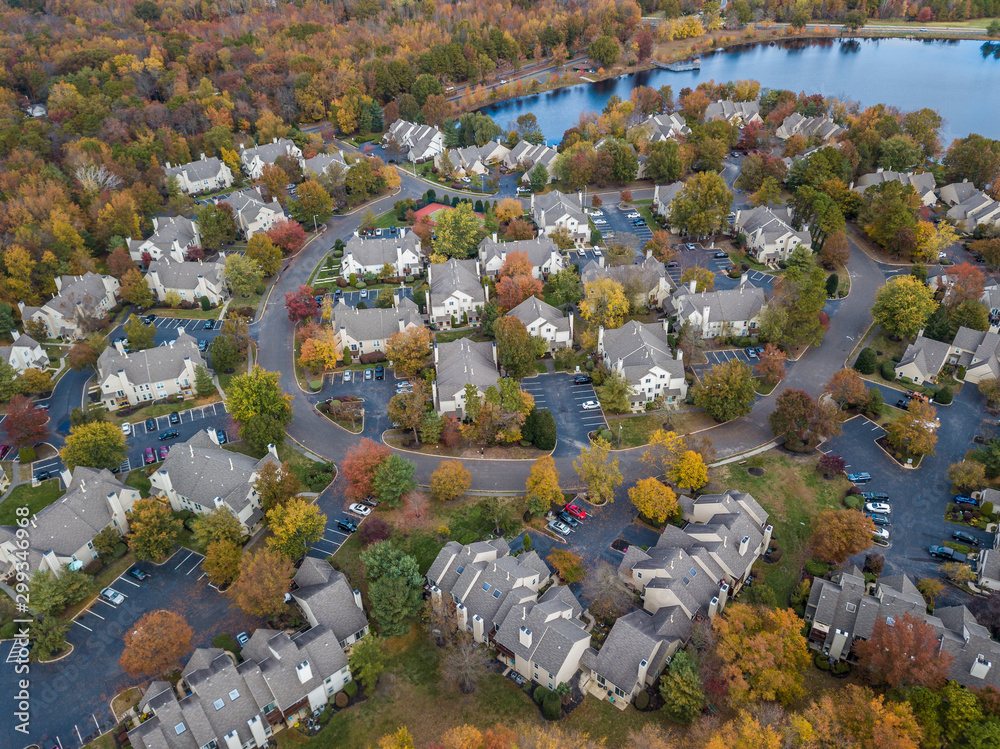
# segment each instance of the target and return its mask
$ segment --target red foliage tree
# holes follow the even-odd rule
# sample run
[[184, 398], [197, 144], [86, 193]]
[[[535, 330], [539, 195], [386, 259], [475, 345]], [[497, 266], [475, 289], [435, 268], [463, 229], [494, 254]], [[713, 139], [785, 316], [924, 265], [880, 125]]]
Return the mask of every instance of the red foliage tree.
[[443, 419], [443, 426], [441, 436], [441, 442], [447, 447], [452, 447], [458, 444], [461, 438], [460, 423], [455, 414], [447, 414]]
[[948, 307], [953, 309], [963, 302], [968, 301], [979, 301], [983, 294], [987, 279], [986, 275], [980, 268], [969, 263], [962, 263], [948, 270], [948, 276], [953, 282], [951, 291], [946, 300]]
[[33, 402], [22, 395], [15, 395], [10, 402], [7, 416], [2, 423], [5, 440], [14, 449], [30, 446], [44, 441], [48, 438], [49, 432], [47, 423], [49, 418], [47, 412], [36, 408]]
[[637, 33], [634, 39], [637, 45], [638, 58], [640, 62], [644, 61], [650, 57], [655, 41], [653, 35], [647, 28], [644, 28]]
[[122, 247], [117, 247], [109, 256], [107, 262], [108, 271], [111, 275], [120, 280], [124, 277], [127, 272], [137, 267], [135, 263], [126, 249]]
[[276, 246], [280, 248], [286, 257], [297, 253], [305, 244], [307, 235], [300, 223], [291, 220], [279, 223], [266, 233], [267, 235]]
[[189, 652], [193, 632], [182, 616], [172, 611], [158, 610], [146, 614], [132, 627], [128, 628], [125, 635], [125, 647], [120, 658], [120, 664], [125, 671], [132, 676], [158, 676], [171, 670]]
[[285, 294], [285, 305], [289, 318], [293, 323], [308, 320], [315, 317], [319, 310], [314, 289], [307, 285], [300, 285], [297, 291]]
[[759, 147], [763, 128], [762, 124], [758, 122], [752, 122], [744, 127], [739, 140], [736, 145], [737, 148], [744, 150], [752, 150]]
[[841, 455], [825, 454], [820, 457], [817, 466], [817, 470], [827, 478], [846, 473], [846, 469], [847, 465], [845, 460]]
[[869, 639], [860, 641], [854, 647], [862, 668], [873, 684], [885, 684], [892, 688], [911, 686], [922, 686], [932, 689], [940, 687], [946, 679], [953, 657], [941, 648], [934, 629], [921, 619], [907, 612], [895, 620], [880, 618], [876, 621]]
[[184, 256], [185, 260], [194, 262], [201, 260], [205, 257], [205, 253], [203, 249], [196, 245], [190, 245], [187, 250]]
[[391, 451], [386, 445], [375, 442], [369, 439], [364, 439], [348, 451], [341, 465], [341, 472], [348, 482], [348, 486], [345, 492], [350, 499], [359, 500], [373, 494], [372, 481], [377, 470], [388, 457]]

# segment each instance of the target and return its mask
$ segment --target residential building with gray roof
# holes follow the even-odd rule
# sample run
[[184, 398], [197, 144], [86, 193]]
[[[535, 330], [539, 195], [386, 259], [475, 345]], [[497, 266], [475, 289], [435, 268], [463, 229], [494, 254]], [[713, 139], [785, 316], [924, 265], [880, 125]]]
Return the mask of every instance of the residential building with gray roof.
[[49, 360], [48, 356], [39, 343], [29, 336], [21, 332], [10, 346], [0, 346], [0, 360], [6, 361], [19, 374], [28, 369], [46, 370], [49, 366]]
[[175, 166], [167, 160], [164, 171], [167, 179], [176, 179], [179, 187], [184, 192], [192, 195], [225, 189], [231, 186], [233, 182], [233, 176], [229, 167], [217, 157], [207, 158], [203, 152], [199, 160]]
[[455, 341], [432, 345], [436, 378], [432, 385], [432, 391], [435, 410], [440, 414], [452, 412], [464, 413], [465, 403], [465, 385], [472, 385], [481, 396], [490, 387], [496, 385], [500, 377], [498, 369], [496, 342], [474, 342], [465, 337]]
[[763, 120], [760, 115], [760, 106], [758, 101], [743, 101], [721, 100], [710, 103], [705, 110], [704, 119], [706, 123], [718, 120], [724, 120], [732, 125], [743, 126], [753, 123], [762, 123]]
[[117, 295], [120, 284], [113, 276], [89, 272], [79, 276], [56, 276], [55, 281], [57, 293], [49, 300], [39, 307], [26, 306], [23, 301], [18, 303], [23, 320], [32, 319], [44, 324], [49, 337], [56, 338], [64, 337], [78, 339], [99, 327], [101, 322], [117, 304]]
[[633, 410], [641, 410], [647, 402], [662, 399], [665, 404], [674, 405], [686, 399], [687, 391], [682, 355], [678, 349], [675, 356], [667, 341], [667, 322], [646, 324], [630, 321], [618, 329], [598, 329], [597, 351], [610, 371], [620, 373], [634, 388], [629, 400]]
[[127, 245], [130, 255], [135, 262], [142, 264], [144, 255], [148, 254], [153, 261], [167, 256], [179, 262], [185, 260], [189, 249], [201, 246], [201, 239], [198, 224], [193, 220], [182, 216], [152, 217], [153, 234], [147, 239], [127, 237]]
[[852, 186], [855, 191], [863, 194], [869, 188], [886, 182], [893, 181], [913, 187], [924, 206], [931, 206], [937, 202], [936, 185], [934, 174], [928, 171], [918, 173], [900, 172], [878, 168], [876, 172], [866, 174], [859, 177], [857, 183]]
[[291, 595], [312, 626], [325, 625], [335, 634], [342, 649], [346, 649], [369, 633], [369, 624], [363, 608], [360, 591], [351, 587], [345, 574], [337, 570], [326, 560], [306, 556], [294, 577], [294, 585]]
[[530, 335], [538, 337], [545, 341], [550, 351], [556, 348], [568, 347], [573, 345], [574, 332], [574, 314], [571, 310], [567, 314], [532, 295], [508, 312], [506, 316], [517, 318], [522, 322]]
[[237, 226], [247, 240], [255, 234], [261, 232], [266, 232], [278, 224], [287, 220], [284, 210], [280, 203], [276, 200], [265, 202], [259, 190], [254, 187], [230, 194], [219, 202], [229, 205], [232, 209]]
[[693, 280], [687, 285], [681, 285], [669, 299], [667, 306], [679, 324], [688, 323], [706, 339], [734, 336], [746, 337], [756, 335], [761, 315], [766, 305], [766, 297], [763, 289], [753, 286], [745, 274], [735, 289], [701, 292], [696, 291], [697, 282]]
[[321, 177], [332, 168], [339, 168], [346, 171], [347, 165], [342, 151], [336, 150], [331, 153], [321, 153], [309, 159], [303, 159], [300, 164], [304, 173], [316, 177]]
[[127, 405], [134, 406], [148, 401], [161, 400], [179, 395], [185, 398], [194, 396], [195, 368], [204, 362], [196, 340], [182, 328], [176, 339], [168, 344], [126, 354], [122, 342], [104, 349], [97, 362], [97, 376], [100, 387], [102, 400], [107, 409], [113, 411]]
[[822, 144], [827, 143], [847, 132], [846, 129], [836, 123], [830, 117], [807, 117], [796, 112], [786, 117], [776, 131], [776, 137], [782, 140], [786, 140], [794, 135], [800, 135], [808, 141], [816, 141]]
[[338, 338], [338, 345], [341, 349], [348, 348], [353, 356], [386, 351], [388, 339], [393, 335], [410, 329], [423, 327], [423, 320], [415, 304], [406, 297], [400, 298], [398, 294], [394, 296], [395, 306], [391, 308], [377, 308], [359, 309], [351, 307], [341, 301], [333, 308], [331, 325]]
[[563, 270], [566, 266], [565, 260], [551, 238], [541, 235], [533, 239], [504, 242], [498, 241], [497, 234], [493, 233], [482, 240], [479, 245], [479, 255], [480, 267], [484, 275], [495, 278], [510, 255], [516, 252], [523, 253], [531, 264], [533, 277], [537, 279], [546, 279], [550, 274]]
[[429, 289], [427, 293], [427, 307], [431, 323], [442, 329], [458, 327], [477, 322], [488, 299], [488, 292], [480, 280], [480, 266], [478, 261], [451, 259], [444, 263], [430, 264], [427, 269]]
[[272, 142], [259, 145], [255, 147], [247, 148], [241, 145], [240, 150], [241, 167], [250, 179], [258, 179], [262, 176], [265, 166], [275, 164], [280, 157], [285, 157], [297, 163], [301, 163], [302, 155], [301, 149], [292, 141], [286, 138], [273, 138]]
[[531, 194], [531, 213], [539, 230], [539, 235], [548, 236], [565, 230], [577, 246], [589, 245], [591, 237], [589, 219], [582, 209], [582, 196], [571, 196], [555, 190], [542, 194]]
[[225, 264], [223, 258], [208, 263], [202, 260], [192, 261], [178, 261], [170, 256], [150, 262], [145, 278], [148, 285], [158, 300], [166, 300], [168, 296], [175, 295], [183, 302], [197, 303], [205, 296], [213, 306], [222, 305], [229, 295], [224, 273]]
[[355, 234], [349, 238], [345, 246], [340, 272], [342, 277], [347, 278], [352, 274], [361, 276], [367, 273], [381, 274], [387, 265], [391, 270], [391, 275], [398, 277], [414, 275], [422, 270], [426, 260], [418, 234], [401, 227], [396, 236], [371, 238], [363, 238]]
[[740, 233], [744, 234], [749, 254], [760, 262], [772, 266], [781, 261], [786, 261], [793, 251], [800, 246], [807, 250], [811, 250], [811, 235], [808, 230], [796, 231], [791, 224], [791, 212], [786, 208], [771, 208], [764, 205], [755, 208], [736, 210], [732, 231], [734, 235]]

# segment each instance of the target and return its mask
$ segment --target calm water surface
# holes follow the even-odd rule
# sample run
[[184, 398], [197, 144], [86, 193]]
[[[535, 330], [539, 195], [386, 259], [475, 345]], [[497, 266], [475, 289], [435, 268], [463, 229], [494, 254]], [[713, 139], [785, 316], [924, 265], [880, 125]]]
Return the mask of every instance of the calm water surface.
[[944, 119], [941, 141], [946, 145], [953, 139], [974, 132], [1000, 140], [1000, 45], [970, 40], [952, 41], [923, 41], [899, 39], [837, 40], [761, 44], [720, 52], [703, 57], [701, 71], [677, 73], [654, 69], [591, 84], [582, 84], [497, 104], [483, 109], [505, 127], [523, 112], [534, 112], [549, 143], [560, 141], [565, 130], [576, 124], [582, 111], [600, 111], [614, 93], [627, 100], [633, 87], [672, 85], [675, 96], [683, 87], [693, 87], [704, 80], [756, 79], [765, 87], [782, 88], [859, 101], [864, 106], [885, 102], [905, 111], [928, 107], [939, 112]]

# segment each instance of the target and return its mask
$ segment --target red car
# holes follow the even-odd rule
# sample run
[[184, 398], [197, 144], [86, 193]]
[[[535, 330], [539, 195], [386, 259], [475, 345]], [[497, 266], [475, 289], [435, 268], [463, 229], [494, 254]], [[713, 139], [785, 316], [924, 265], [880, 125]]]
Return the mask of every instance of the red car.
[[161, 446], [159, 449], [159, 458], [161, 462], [167, 458], [169, 448], [166, 446]]
[[10, 446], [7, 444], [3, 444], [0, 448], [0, 459], [4, 458], [10, 450]]
[[146, 447], [144, 455], [144, 460], [146, 464], [151, 464], [157, 461], [156, 460], [153, 447]]
[[567, 504], [565, 507], [566, 512], [575, 517], [579, 519], [584, 519], [587, 517], [586, 513], [577, 506], [572, 504]]

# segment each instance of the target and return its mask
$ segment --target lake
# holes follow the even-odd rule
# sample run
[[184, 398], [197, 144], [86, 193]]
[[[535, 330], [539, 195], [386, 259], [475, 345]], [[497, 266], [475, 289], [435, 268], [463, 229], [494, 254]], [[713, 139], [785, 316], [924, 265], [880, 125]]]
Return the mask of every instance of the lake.
[[653, 87], [672, 86], [675, 97], [682, 88], [695, 86], [702, 81], [757, 80], [764, 86], [858, 101], [865, 106], [884, 103], [906, 111], [928, 107], [939, 112], [944, 119], [940, 136], [945, 148], [953, 139], [974, 132], [1000, 140], [1000, 45], [970, 40], [910, 40], [893, 38], [774, 42], [735, 48], [702, 56], [701, 70], [678, 73], [654, 69], [593, 83], [586, 83], [498, 103], [482, 109], [505, 128], [521, 113], [534, 112], [549, 144], [561, 141], [564, 131], [576, 124], [582, 111], [601, 111], [612, 94], [628, 100], [631, 89], [641, 84]]

